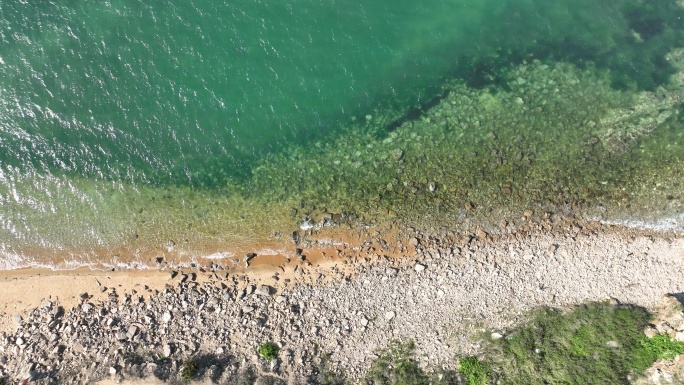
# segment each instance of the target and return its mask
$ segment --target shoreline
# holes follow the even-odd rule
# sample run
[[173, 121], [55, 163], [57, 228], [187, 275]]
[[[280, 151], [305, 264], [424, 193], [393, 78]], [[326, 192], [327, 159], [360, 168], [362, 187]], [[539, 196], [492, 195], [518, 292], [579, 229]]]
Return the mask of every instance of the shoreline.
[[[665, 59], [678, 70], [667, 85], [657, 91], [626, 92], [612, 88], [604, 71], [592, 71], [564, 62], [543, 63], [537, 60], [507, 69], [511, 81], [500, 92], [472, 87], [456, 79], [444, 82], [447, 93], [441, 102], [386, 133], [387, 118], [380, 111], [363, 121], [348, 125], [351, 135], [304, 146], [294, 145], [288, 151], [266, 155], [254, 169], [252, 178], [245, 186], [230, 184], [219, 189], [195, 190], [190, 186], [140, 187], [133, 185], [98, 185], [99, 181], [77, 178], [74, 182], [79, 191], [98, 192], [98, 210], [88, 211], [66, 199], [66, 212], [75, 214], [71, 223], [60, 214], [36, 227], [23, 236], [31, 241], [16, 243], [15, 235], [3, 238], [7, 249], [0, 251], [0, 269], [45, 264], [67, 267], [85, 263], [95, 267], [155, 267], [157, 257], [178, 265], [202, 259], [247, 254], [256, 243], [277, 251], [289, 244], [290, 233], [323, 222], [355, 226], [396, 217], [413, 226], [448, 224], [463, 230], [497, 227], [502, 219], [512, 222], [525, 210], [552, 211], [567, 207], [605, 221], [624, 222], [636, 217], [643, 225], [681, 227], [681, 145], [680, 108], [684, 99], [684, 49], [674, 48]], [[588, 100], [582, 90], [592, 90]], [[547, 132], [555, 140], [544, 141]]]
[[[88, 300], [93, 302], [107, 300], [107, 290], [114, 289], [121, 293], [144, 292], [146, 299], [155, 291], [161, 291], [174, 282], [177, 276], [194, 276], [195, 281], [216, 283], [229, 278], [270, 284], [280, 288], [309, 283], [322, 283], [326, 281], [313, 276], [313, 271], [326, 271], [333, 267], [350, 275], [351, 268], [350, 263], [359, 260], [353, 255], [362, 247], [383, 249], [377, 240], [397, 242], [398, 235], [395, 229], [372, 237], [366, 235], [367, 231], [347, 231], [337, 228], [329, 228], [314, 235], [308, 234], [299, 244], [281, 242], [278, 250], [272, 249], [273, 243], [253, 248], [261, 252], [242, 252], [240, 256], [222, 258], [221, 260], [201, 259], [202, 263], [188, 263], [181, 265], [171, 265], [163, 259], [155, 267], [112, 269], [93, 269], [85, 266], [74, 269], [25, 268], [0, 271], [0, 332], [11, 332], [17, 325], [12, 319], [15, 315], [24, 315], [29, 311], [38, 307], [45, 300], [56, 301], [66, 308], [73, 307], [81, 303], [83, 294], [88, 293]], [[385, 255], [396, 258], [415, 255], [415, 248], [407, 244], [403, 248], [390, 250], [384, 247]], [[306, 255], [302, 258], [299, 252], [300, 246], [306, 248]], [[25, 293], [32, 293], [28, 298]]]
[[[13, 279], [0, 272], [0, 287], [16, 286], [19, 293], [36, 293], [22, 302], [24, 309], [36, 307], [24, 316], [19, 331], [5, 330], [5, 338], [0, 339], [0, 356], [5, 356], [9, 363], [2, 368], [10, 378], [20, 378], [22, 367], [33, 365], [33, 373], [45, 372], [47, 368], [78, 368], [78, 375], [71, 383], [104, 379], [135, 379], [135, 373], [157, 376], [152, 368], [165, 368], [169, 382], [185, 359], [207, 355], [226, 358], [228, 366], [217, 378], [225, 379], [248, 366], [284, 379], [306, 378], [307, 353], [315, 345], [322, 353], [331, 353], [332, 368], [345, 368], [351, 378], [357, 378], [384, 342], [405, 337], [419, 341], [418, 356], [423, 364], [430, 362], [452, 368], [454, 355], [476, 353], [479, 345], [472, 335], [477, 331], [503, 330], [523, 320], [526, 312], [540, 306], [566, 307], [580, 302], [610, 299], [653, 309], [663, 295], [684, 291], [684, 234], [647, 231], [580, 221], [569, 216], [555, 224], [550, 221], [530, 224], [509, 234], [498, 235], [479, 232], [464, 235], [447, 231], [421, 232], [396, 232], [393, 240], [406, 246], [401, 253], [383, 253], [383, 242], [339, 246], [340, 253], [329, 257], [309, 239], [301, 258], [282, 265], [252, 264], [246, 271], [197, 268], [181, 271], [141, 271], [52, 273], [31, 271], [15, 272]], [[266, 340], [274, 340], [284, 350], [274, 370], [254, 355], [255, 346]], [[51, 331], [39, 321], [59, 305], [65, 310], [57, 330]], [[35, 332], [46, 336], [21, 345], [16, 342], [29, 325], [36, 325]], [[120, 354], [110, 355], [115, 345], [119, 351], [143, 356], [133, 361]], [[40, 287], [53, 290], [49, 305], [40, 294]], [[88, 332], [75, 332], [67, 326], [89, 324]], [[38, 353], [56, 350], [58, 354], [48, 353], [48, 360], [36, 360]], [[168, 363], [157, 362], [167, 351], [173, 351]], [[85, 358], [99, 364], [88, 368], [82, 367]], [[366, 236], [378, 240], [384, 235], [374, 231]], [[4, 327], [13, 314], [4, 311]], [[81, 289], [89, 294], [85, 299], [79, 296]], [[96, 278], [106, 289], [101, 293]], [[58, 286], [54, 282], [72, 283]]]

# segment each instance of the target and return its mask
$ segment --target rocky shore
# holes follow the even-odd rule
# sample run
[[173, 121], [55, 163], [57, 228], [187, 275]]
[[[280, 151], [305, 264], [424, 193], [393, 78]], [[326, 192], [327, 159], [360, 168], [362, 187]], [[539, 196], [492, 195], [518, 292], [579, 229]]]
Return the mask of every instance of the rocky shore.
[[[480, 333], [505, 333], [506, 328], [524, 320], [526, 311], [545, 305], [561, 307], [583, 302], [609, 299], [654, 308], [664, 294], [684, 292], [684, 238], [676, 234], [652, 233], [565, 218], [554, 223], [550, 220], [505, 235], [461, 234], [439, 231], [428, 233], [407, 229], [402, 243], [416, 250], [400, 258], [389, 257], [372, 247], [340, 248], [336, 262], [320, 268], [307, 261], [307, 247], [297, 250], [301, 255], [293, 264], [293, 279], [282, 279], [285, 268], [277, 270], [267, 279], [257, 279], [249, 274], [233, 274], [214, 264], [189, 271], [169, 271], [167, 287], [159, 291], [143, 286], [143, 290], [124, 292], [104, 286], [94, 286], [91, 291], [106, 293], [108, 300], [96, 301], [83, 292], [78, 306], [65, 308], [55, 301], [47, 300], [28, 314], [15, 315], [16, 331], [0, 335], [0, 378], [7, 384], [71, 384], [142, 379], [144, 384], [156, 379], [171, 383], [182, 381], [182, 368], [188, 361], [198, 364], [194, 380], [223, 384], [272, 383], [295, 384], [316, 383], [322, 357], [330, 356], [325, 365], [332, 372], [344, 372], [348, 379], [358, 380], [379, 351], [394, 339], [415, 340], [419, 362], [434, 367], [454, 368], [459, 357], [478, 352]], [[259, 345], [270, 340], [281, 347], [277, 360], [266, 362], [256, 354]]]

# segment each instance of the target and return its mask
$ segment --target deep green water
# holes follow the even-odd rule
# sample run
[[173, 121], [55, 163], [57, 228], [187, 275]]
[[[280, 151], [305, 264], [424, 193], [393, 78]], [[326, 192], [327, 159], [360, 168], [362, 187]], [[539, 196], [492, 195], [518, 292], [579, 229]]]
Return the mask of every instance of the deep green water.
[[[679, 162], [679, 145], [664, 151], [662, 146], [676, 144], [681, 135], [681, 89], [673, 79], [678, 67], [665, 55], [684, 44], [684, 10], [674, 1], [603, 0], [557, 1], [526, 0], [326, 1], [299, 0], [284, 2], [169, 0], [153, 3], [129, 0], [99, 2], [75, 1], [5, 1], [0, 6], [0, 239], [7, 267], [52, 262], [35, 250], [61, 251], [71, 254], [74, 265], [106, 258], [92, 253], [120, 246], [148, 250], [173, 244], [194, 256], [208, 243], [247, 243], [258, 234], [279, 232], [285, 224], [329, 211], [376, 218], [389, 211], [408, 220], [435, 211], [435, 196], [414, 195], [433, 179], [439, 183], [436, 221], [462, 221], [461, 204], [505, 183], [548, 179], [555, 164], [567, 165], [568, 191], [560, 191], [558, 201], [546, 196], [533, 199], [516, 191], [518, 201], [487, 199], [495, 207], [512, 207], [539, 201], [555, 203], [582, 199], [607, 212], [616, 193], [598, 180], [609, 174], [620, 185], [633, 180], [624, 170], [633, 170], [638, 180], [661, 165], [648, 153]], [[655, 92], [661, 87], [669, 92], [662, 103], [633, 124], [602, 124], [601, 119], [614, 110], [634, 106], [640, 92]], [[520, 105], [538, 106], [515, 112], [517, 79], [537, 85]], [[478, 95], [472, 109], [459, 102], [447, 113], [442, 104], [461, 95]], [[384, 151], [402, 150], [401, 165], [377, 165]], [[549, 66], [528, 77], [519, 68], [536, 60]], [[676, 192], [680, 175], [675, 168], [660, 181]], [[677, 197], [668, 192], [670, 206], [660, 217], [678, 215]], [[618, 132], [646, 125], [644, 119], [655, 119], [654, 127], [623, 135]], [[560, 75], [573, 72], [588, 95]], [[636, 202], [626, 217], [605, 219], [640, 220]], [[265, 219], [294, 209], [294, 217]], [[468, 181], [449, 190], [445, 186], [456, 179]], [[600, 148], [579, 145], [594, 138]], [[559, 62], [568, 63], [564, 70], [552, 71]], [[560, 87], [563, 95], [543, 95]], [[568, 160], [552, 155], [567, 150]], [[466, 153], [469, 162], [452, 161]], [[613, 136], [592, 127], [613, 129]], [[497, 146], [486, 141], [487, 136], [496, 138]], [[404, 147], [389, 148], [394, 139]]]

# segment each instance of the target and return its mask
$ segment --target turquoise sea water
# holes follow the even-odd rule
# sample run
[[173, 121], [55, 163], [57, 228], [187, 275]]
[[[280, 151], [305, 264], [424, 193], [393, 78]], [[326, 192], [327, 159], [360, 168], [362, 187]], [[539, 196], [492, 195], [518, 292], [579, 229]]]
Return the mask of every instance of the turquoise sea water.
[[[644, 151], [680, 159], [676, 147], [670, 155], [659, 146], [679, 139], [682, 94], [676, 82], [677, 64], [666, 56], [684, 44], [684, 8], [675, 1], [601, 0], [561, 1], [520, 0], [334, 1], [299, 0], [284, 2], [239, 1], [221, 2], [205, 0], [148, 2], [122, 0], [114, 1], [7, 1], [0, 4], [0, 237], [4, 268], [55, 263], [58, 254], [61, 266], [135, 260], [145, 263], [142, 254], [177, 250], [189, 258], [270, 236], [318, 212], [342, 212], [371, 217], [391, 206], [410, 219], [403, 202], [416, 200], [428, 210], [433, 198], [400, 194], [386, 187], [394, 181], [411, 190], [434, 179], [477, 178], [471, 164], [445, 171], [442, 157], [422, 165], [434, 150], [433, 141], [421, 147], [418, 140], [401, 148], [402, 172], [371, 166], [379, 144], [401, 135], [440, 138], [452, 153], [492, 153], [486, 135], [513, 143], [519, 135], [526, 139], [534, 122], [568, 115], [567, 125], [534, 128], [540, 142], [511, 157], [530, 164], [543, 163], [553, 145], [539, 138], [562, 137], [570, 147], [595, 139], [603, 148], [571, 159], [580, 163], [600, 159], [602, 173], [617, 173], [625, 181], [624, 166], [649, 176], [657, 160], [644, 160]], [[585, 106], [579, 100], [551, 113], [541, 97], [538, 109], [524, 110], [526, 125], [463, 107], [442, 115], [439, 104], [460, 94], [483, 92], [477, 105], [510, 111], [502, 95], [516, 91], [511, 80], [533, 83], [550, 74], [541, 70], [532, 78], [511, 75], [536, 59], [553, 69], [558, 62], [579, 73], [597, 102]], [[658, 94], [660, 88], [668, 90], [663, 102], [635, 123], [603, 124], [611, 112], [632, 108], [647, 93]], [[458, 221], [458, 203], [487, 189], [474, 183], [463, 193], [442, 189], [451, 196], [438, 198]], [[469, 118], [461, 133], [436, 133], [434, 125], [455, 126], [448, 114]], [[614, 192], [595, 188], [596, 207], [609, 213]], [[660, 217], [676, 219], [678, 196], [667, 193], [671, 205]], [[421, 181], [406, 181], [413, 169], [434, 170]], [[568, 87], [561, 99], [575, 100], [577, 87]], [[470, 124], [472, 119], [493, 122], [486, 129]], [[588, 121], [611, 132], [588, 131]], [[635, 203], [627, 219], [639, 220]], [[357, 172], [344, 172], [344, 161], [349, 161]], [[682, 176], [674, 170], [660, 184]], [[578, 189], [595, 189], [579, 178]], [[490, 158], [476, 165], [492, 170]], [[645, 128], [644, 118], [654, 120], [654, 127]], [[559, 88], [548, 83], [536, 91]], [[581, 198], [568, 190], [568, 200]], [[324, 163], [339, 156], [339, 163]], [[525, 178], [535, 179], [528, 169]]]

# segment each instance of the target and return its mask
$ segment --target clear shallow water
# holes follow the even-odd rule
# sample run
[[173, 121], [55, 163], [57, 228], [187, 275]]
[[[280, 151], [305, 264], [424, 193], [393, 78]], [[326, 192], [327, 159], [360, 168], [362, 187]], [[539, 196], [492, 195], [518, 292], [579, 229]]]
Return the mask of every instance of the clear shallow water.
[[[7, 268], [28, 263], [126, 261], [148, 262], [149, 256], [171, 250], [189, 256], [245, 246], [289, 229], [306, 215], [343, 211], [370, 216], [394, 206], [409, 219], [405, 201], [425, 200], [424, 211], [433, 209], [432, 198], [398, 194], [386, 185], [401, 176], [406, 188], [424, 190], [414, 185], [459, 178], [478, 179], [483, 169], [491, 171], [491, 151], [502, 151], [479, 139], [490, 134], [513, 143], [519, 135], [528, 141], [519, 161], [552, 165], [550, 138], [562, 137], [572, 149], [595, 136], [609, 155], [577, 151], [574, 161], [609, 158], [601, 172], [620, 174], [624, 163], [648, 176], [655, 162], [638, 158], [635, 147], [657, 149], [660, 142], [642, 144], [655, 129], [636, 135], [600, 135], [585, 128], [590, 119], [600, 122], [609, 109], [628, 108], [637, 94], [670, 85], [676, 69], [664, 56], [684, 41], [680, 17], [684, 14], [676, 2], [606, 1], [431, 1], [417, 2], [299, 1], [277, 4], [258, 2], [166, 1], [155, 5], [126, 0], [106, 2], [6, 2], [0, 5], [0, 235]], [[521, 115], [532, 119], [524, 124], [496, 118], [458, 104], [455, 114], [469, 119], [468, 124], [448, 133], [437, 133], [435, 126], [457, 126], [441, 113], [425, 125], [404, 126], [441, 101], [448, 78], [460, 81], [471, 90], [486, 90], [495, 111], [512, 110], [496, 98], [512, 91], [511, 74], [519, 64], [536, 59], [549, 63], [564, 60], [602, 80], [586, 80], [586, 88], [600, 95], [593, 105], [571, 102], [559, 110], [531, 109]], [[373, 166], [373, 156], [392, 133], [432, 138], [421, 145], [419, 139], [399, 149], [407, 153], [401, 170]], [[447, 158], [430, 155], [440, 138], [455, 152], [488, 154], [474, 165], [461, 164], [458, 172], [438, 166]], [[473, 184], [465, 194], [439, 198], [458, 221], [458, 200], [471, 199], [490, 188]], [[670, 127], [676, 140], [679, 134], [677, 90], [663, 108], [675, 112], [656, 125]], [[567, 114], [567, 125], [532, 128], [535, 121], [556, 117]], [[599, 189], [592, 197], [609, 207], [613, 193]], [[576, 89], [568, 87], [563, 99], [574, 100]], [[628, 123], [608, 126], [617, 132], [631, 127]], [[613, 152], [610, 144], [617, 141], [628, 148]], [[354, 171], [346, 172], [343, 163], [351, 158]], [[412, 169], [431, 170], [431, 174], [415, 176]], [[581, 109], [593, 109], [585, 118], [576, 118]], [[470, 124], [473, 119], [491, 123], [486, 127]], [[517, 178], [534, 179], [527, 168]], [[508, 182], [494, 178], [490, 182], [499, 186]], [[493, 204], [513, 207], [512, 202], [500, 201]], [[591, 183], [578, 177], [576, 185]], [[511, 166], [509, 174], [523, 171]], [[579, 198], [570, 190], [567, 199]], [[679, 178], [675, 170], [668, 177]]]

